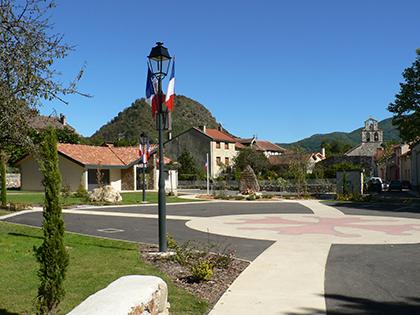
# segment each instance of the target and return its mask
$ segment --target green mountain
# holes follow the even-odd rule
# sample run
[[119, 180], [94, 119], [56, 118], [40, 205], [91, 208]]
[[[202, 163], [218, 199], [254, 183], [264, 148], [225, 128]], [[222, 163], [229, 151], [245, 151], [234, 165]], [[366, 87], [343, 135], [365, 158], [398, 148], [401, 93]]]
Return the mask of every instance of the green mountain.
[[[89, 142], [98, 144], [105, 141], [110, 142], [120, 142], [124, 144], [131, 144], [138, 143], [140, 133], [145, 132], [150, 138], [152, 143], [157, 143], [158, 136], [155, 122], [151, 114], [151, 107], [146, 103], [144, 97], [132, 103], [109, 122], [104, 125], [89, 138]], [[176, 135], [193, 126], [207, 125], [210, 128], [216, 128], [219, 124], [209, 111], [200, 103], [182, 95], [175, 96], [175, 107], [172, 118], [172, 134]]]
[[[321, 143], [325, 141], [330, 143], [334, 141], [342, 142], [350, 145], [355, 146], [360, 143], [361, 133], [362, 127], [348, 133], [344, 132], [335, 132], [324, 134], [316, 134], [304, 139], [291, 143], [283, 143], [278, 145], [286, 148], [290, 147], [299, 146], [306, 150], [311, 151], [320, 151]], [[388, 118], [379, 122], [379, 127], [383, 130], [384, 134], [384, 141], [400, 141], [399, 131], [397, 129], [392, 123], [392, 118]]]

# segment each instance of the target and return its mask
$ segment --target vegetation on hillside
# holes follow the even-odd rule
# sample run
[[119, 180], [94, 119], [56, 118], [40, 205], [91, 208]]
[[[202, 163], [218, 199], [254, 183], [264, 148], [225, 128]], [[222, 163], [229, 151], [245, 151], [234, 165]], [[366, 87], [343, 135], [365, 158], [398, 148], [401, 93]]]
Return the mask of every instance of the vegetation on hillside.
[[[343, 132], [335, 132], [324, 134], [316, 134], [309, 137], [296, 142], [285, 144], [278, 144], [281, 146], [286, 148], [295, 147], [300, 147], [308, 151], [319, 151], [323, 142], [331, 143], [336, 142], [346, 145], [355, 146], [360, 143], [361, 136], [361, 132], [362, 128], [359, 128], [349, 133]], [[389, 141], [395, 140], [396, 141], [400, 141], [399, 131], [392, 123], [392, 118], [388, 118], [379, 122], [379, 127], [383, 130], [384, 134], [384, 140]]]
[[[151, 108], [145, 101], [143, 97], [133, 103], [121, 112], [108, 123], [103, 126], [90, 137], [91, 142], [99, 144], [105, 141], [128, 144], [132, 145], [138, 143], [140, 134], [144, 132], [148, 134], [152, 143], [157, 143], [157, 135], [156, 126], [151, 114]], [[216, 120], [212, 115], [209, 110], [201, 104], [185, 96], [179, 95], [175, 97], [175, 106], [172, 118], [172, 132], [174, 136], [193, 126], [205, 125], [211, 128], [215, 128], [219, 125]]]

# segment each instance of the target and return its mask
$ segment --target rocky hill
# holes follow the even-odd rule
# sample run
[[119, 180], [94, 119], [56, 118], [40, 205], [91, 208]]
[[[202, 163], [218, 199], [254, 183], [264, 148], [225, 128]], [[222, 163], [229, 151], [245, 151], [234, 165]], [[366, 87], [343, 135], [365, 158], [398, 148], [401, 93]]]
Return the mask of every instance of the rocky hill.
[[[146, 103], [144, 97], [132, 103], [109, 122], [104, 125], [89, 138], [90, 142], [98, 144], [105, 141], [110, 142], [116, 142], [121, 141], [131, 143], [137, 143], [140, 135], [143, 131], [148, 134], [152, 142], [157, 143], [157, 133], [154, 120], [151, 114], [151, 107]], [[198, 102], [182, 95], [175, 96], [175, 108], [172, 119], [173, 134], [176, 135], [193, 126], [205, 125], [211, 128], [215, 128], [219, 125], [208, 109]]]

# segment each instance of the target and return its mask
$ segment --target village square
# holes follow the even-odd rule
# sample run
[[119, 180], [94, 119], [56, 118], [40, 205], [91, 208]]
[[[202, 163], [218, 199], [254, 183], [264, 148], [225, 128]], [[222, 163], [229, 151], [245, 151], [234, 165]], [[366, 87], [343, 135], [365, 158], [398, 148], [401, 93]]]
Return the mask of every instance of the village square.
[[[0, 0], [0, 202], [0, 314], [129, 314], [154, 315], [183, 314], [240, 315], [255, 314], [280, 315], [389, 315], [420, 315], [420, 190], [420, 48], [416, 47], [392, 66], [399, 75], [388, 78], [394, 90], [379, 89], [363, 90], [353, 77], [353, 94], [362, 93], [372, 101], [359, 106], [351, 97], [337, 97], [333, 91], [313, 106], [302, 105], [296, 113], [293, 99], [302, 97], [301, 102], [317, 98], [303, 77], [295, 78], [288, 61], [273, 71], [289, 78], [274, 93], [287, 95], [289, 89], [294, 91], [288, 102], [273, 103], [272, 97], [262, 96], [261, 101], [249, 95], [247, 72], [222, 58], [202, 70], [201, 79], [225, 90], [207, 92], [198, 85], [198, 76], [190, 82], [185, 73], [196, 73], [200, 48], [190, 45], [187, 50], [169, 33], [159, 31], [135, 49], [142, 63], [130, 62], [129, 70], [140, 66], [129, 80], [135, 80], [136, 91], [117, 101], [113, 98], [133, 89], [123, 78], [121, 65], [132, 57], [122, 49], [133, 33], [121, 32], [137, 21], [132, 14], [146, 5], [130, 3], [124, 8], [103, 4], [102, 10], [89, 17], [85, 16], [100, 4], [93, 1], [77, 12], [80, 25], [74, 25], [69, 4], [30, 0], [26, 1]], [[216, 43], [230, 21], [219, 9], [202, 6], [220, 18], [223, 31], [212, 23], [202, 29]], [[67, 37], [79, 39], [81, 54], [86, 60], [75, 76], [60, 80], [62, 73], [75, 69], [71, 57], [79, 48], [66, 43]], [[113, 13], [121, 25], [112, 29], [116, 43], [111, 49], [96, 23], [105, 29]], [[237, 25], [249, 26], [238, 17], [260, 17], [262, 8], [257, 5], [237, 11]], [[113, 57], [105, 61], [119, 75], [105, 82], [101, 51]], [[354, 27], [350, 17], [339, 7], [323, 4], [334, 12], [341, 12], [347, 26], [335, 21], [344, 30]], [[221, 64], [239, 74], [237, 83], [218, 73]], [[247, 47], [237, 61], [253, 69], [245, 54], [257, 54], [246, 40]], [[288, 10], [302, 18], [293, 4], [273, 4], [273, 11]], [[223, 37], [231, 51], [222, 52], [231, 57], [238, 52], [229, 37]], [[394, 5], [398, 17], [408, 25], [412, 22]], [[282, 51], [267, 46], [265, 53], [281, 56]], [[289, 39], [296, 57], [301, 45]], [[195, 32], [182, 18], [183, 32]], [[310, 72], [316, 63], [293, 70]], [[258, 86], [256, 93], [273, 86], [268, 82]], [[342, 98], [349, 108], [337, 108], [335, 103]], [[98, 41], [96, 46], [84, 37], [88, 32]], [[334, 37], [338, 45], [340, 36], [316, 34], [321, 39]], [[292, 83], [307, 86], [296, 94]], [[356, 33], [368, 40], [371, 36], [358, 29]], [[318, 57], [327, 67], [332, 59]], [[61, 60], [70, 60], [70, 66], [59, 66]], [[317, 27], [323, 27], [319, 19], [311, 17]], [[236, 8], [226, 6], [226, 12], [236, 12]], [[223, 82], [206, 81], [208, 76]], [[384, 16], [393, 15], [389, 7]], [[200, 16], [209, 23], [207, 13]], [[349, 72], [357, 63], [346, 66]], [[108, 105], [120, 102], [120, 108]], [[414, 43], [408, 39], [406, 49]], [[93, 112], [86, 104], [96, 106]]]

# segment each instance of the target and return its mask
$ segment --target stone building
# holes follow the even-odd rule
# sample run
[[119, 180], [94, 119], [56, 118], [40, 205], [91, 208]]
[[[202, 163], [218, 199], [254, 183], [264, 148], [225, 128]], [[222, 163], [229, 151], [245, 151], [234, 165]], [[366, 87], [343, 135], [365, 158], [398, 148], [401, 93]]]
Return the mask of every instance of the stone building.
[[365, 121], [365, 125], [361, 132], [361, 143], [357, 146], [351, 149], [344, 154], [347, 156], [365, 156], [374, 157], [377, 153], [377, 149], [382, 149], [383, 137], [383, 131], [379, 128], [378, 121], [372, 118], [370, 118]]
[[206, 164], [207, 154], [209, 157], [209, 173], [211, 178], [216, 178], [225, 167], [232, 166], [234, 158], [238, 155], [238, 149], [245, 147], [242, 144], [237, 142], [237, 140], [225, 132], [220, 128], [216, 129], [206, 128], [206, 125], [199, 128], [193, 127], [172, 138], [164, 144], [165, 148], [165, 154], [173, 160], [177, 160], [180, 155], [185, 151], [189, 152], [193, 158], [197, 168], [204, 169]]

